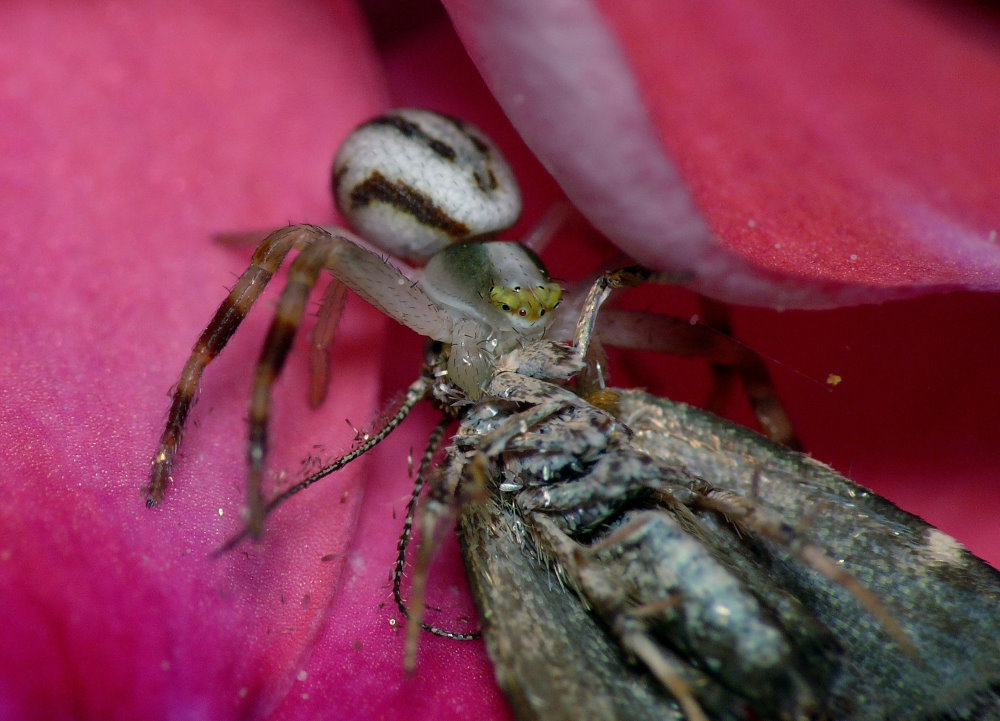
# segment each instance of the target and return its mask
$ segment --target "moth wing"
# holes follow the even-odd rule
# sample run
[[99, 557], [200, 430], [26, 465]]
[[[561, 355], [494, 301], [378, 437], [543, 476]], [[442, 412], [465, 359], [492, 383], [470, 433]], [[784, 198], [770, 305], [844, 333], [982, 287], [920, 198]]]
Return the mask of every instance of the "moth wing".
[[[769, 587], [777, 586], [796, 598], [831, 633], [839, 648], [840, 670], [831, 689], [833, 715], [859, 719], [1000, 719], [1000, 573], [937, 529], [805, 455], [788, 450], [751, 431], [700, 410], [639, 391], [621, 391], [621, 417], [635, 432], [633, 443], [647, 453], [680, 465], [718, 487], [744, 495], [779, 517], [838, 561], [883, 603], [906, 630], [918, 651], [917, 657], [907, 656], [872, 616], [848, 594], [796, 560], [787, 550], [734, 533], [721, 519], [705, 517], [713, 539], [734, 564], [750, 568]], [[854, 707], [856, 698], [865, 700], [861, 707]]]

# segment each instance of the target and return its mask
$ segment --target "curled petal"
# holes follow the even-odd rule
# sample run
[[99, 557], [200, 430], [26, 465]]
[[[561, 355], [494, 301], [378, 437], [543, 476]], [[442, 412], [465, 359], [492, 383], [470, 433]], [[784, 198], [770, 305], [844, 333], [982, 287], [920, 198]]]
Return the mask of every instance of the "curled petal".
[[997, 17], [965, 7], [903, 2], [824, 5], [749, 0], [691, 5], [642, 1], [637, 3], [509, 0], [450, 0], [446, 5], [471, 55], [512, 121], [568, 194], [598, 227], [635, 258], [657, 268], [690, 270], [697, 290], [729, 301], [776, 307], [818, 307], [876, 301], [953, 289], [1000, 290], [1000, 146], [995, 142], [1000, 103], [1000, 60]]

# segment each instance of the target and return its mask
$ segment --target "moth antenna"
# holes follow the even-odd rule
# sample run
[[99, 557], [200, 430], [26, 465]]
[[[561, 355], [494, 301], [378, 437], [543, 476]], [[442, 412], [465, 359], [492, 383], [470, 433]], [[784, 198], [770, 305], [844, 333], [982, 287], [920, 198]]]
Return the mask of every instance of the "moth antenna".
[[[441, 444], [444, 434], [451, 422], [451, 418], [444, 416], [433, 430], [430, 436], [419, 466], [411, 497], [408, 503], [404, 524], [397, 546], [397, 558], [393, 574], [393, 596], [399, 610], [405, 618], [411, 619], [411, 611], [402, 596], [402, 583], [409, 544], [412, 538], [412, 529], [420, 496], [425, 485], [435, 456]], [[481, 631], [467, 632], [458, 632], [449, 630], [415, 619], [423, 631], [454, 640], [474, 640], [481, 637]]]
[[[430, 388], [430, 379], [422, 377], [410, 385], [400, 406], [393, 415], [386, 419], [384, 424], [375, 434], [371, 435], [361, 444], [311, 475], [272, 498], [263, 508], [261, 522], [291, 497], [362, 456], [383, 440], [404, 421], [417, 403], [427, 396]], [[252, 534], [249, 525], [229, 539], [212, 554], [215, 558], [227, 552]]]

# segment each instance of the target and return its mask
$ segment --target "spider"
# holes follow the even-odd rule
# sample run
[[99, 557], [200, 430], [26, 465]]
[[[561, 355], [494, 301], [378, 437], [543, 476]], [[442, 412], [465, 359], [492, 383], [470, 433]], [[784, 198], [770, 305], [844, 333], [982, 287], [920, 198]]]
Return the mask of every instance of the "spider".
[[[145, 490], [147, 506], [160, 505], [167, 489], [184, 427], [204, 369], [224, 348], [291, 250], [298, 250], [256, 366], [249, 413], [247, 512], [249, 535], [259, 537], [265, 515], [304, 486], [300, 484], [265, 506], [260, 489], [267, 453], [270, 394], [303, 317], [308, 296], [323, 269], [334, 276], [321, 304], [314, 339], [310, 403], [321, 404], [326, 389], [326, 348], [343, 306], [345, 286], [393, 319], [421, 335], [450, 346], [447, 370], [451, 380], [472, 402], [479, 398], [499, 357], [542, 336], [570, 339], [576, 316], [570, 311], [562, 323], [553, 323], [564, 292], [550, 277], [536, 254], [526, 245], [493, 239], [516, 222], [521, 212], [521, 195], [512, 170], [491, 139], [467, 122], [426, 110], [398, 109], [363, 123], [344, 140], [334, 161], [332, 187], [338, 208], [365, 240], [341, 228], [293, 225], [274, 231], [258, 245], [251, 261], [196, 342], [176, 386]], [[793, 445], [796, 441], [759, 358], [725, 334], [670, 318], [617, 311], [601, 316], [601, 340], [613, 345], [707, 356], [719, 370], [735, 368], [742, 376], [753, 404], [771, 436]], [[358, 453], [363, 453], [393, 429], [429, 389], [412, 387], [399, 411]], [[366, 247], [365, 239], [399, 259], [396, 266]], [[400, 261], [423, 264], [420, 270]]]

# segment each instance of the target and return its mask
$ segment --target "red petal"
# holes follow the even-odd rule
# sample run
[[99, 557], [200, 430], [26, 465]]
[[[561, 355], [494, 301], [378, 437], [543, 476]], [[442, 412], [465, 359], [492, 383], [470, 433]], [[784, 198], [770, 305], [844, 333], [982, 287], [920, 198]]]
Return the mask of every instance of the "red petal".
[[[4, 500], [0, 508], [0, 717], [17, 718], [261, 717], [289, 691], [326, 621], [362, 497], [360, 467], [311, 494], [310, 502], [274, 516], [266, 541], [213, 561], [208, 555], [241, 525], [245, 416], [251, 371], [273, 301], [267, 298], [208, 374], [165, 504], [146, 511], [140, 493], [168, 403], [165, 397], [196, 337], [251, 253], [214, 244], [213, 232], [280, 225], [291, 219], [332, 219], [327, 190], [330, 158], [340, 138], [386, 102], [361, 19], [349, 4], [292, 9], [211, 2], [194, 6], [6, 3], [2, 8], [0, 185], [4, 222], [2, 413], [0, 432]], [[306, 412], [304, 354], [295, 353], [277, 389], [271, 467], [295, 472], [308, 454], [329, 456], [350, 445], [352, 435], [343, 418], [366, 424], [378, 403], [377, 356], [385, 328], [376, 313], [355, 308], [345, 329], [331, 403], [319, 412]]]
[[464, 41], [506, 112], [569, 195], [605, 233], [640, 261], [660, 268], [690, 270], [697, 290], [732, 301], [784, 307], [807, 307], [881, 300], [946, 289], [1000, 290], [1000, 171], [1000, 144], [995, 142], [1000, 106], [1000, 62], [996, 17], [972, 17], [967, 10], [907, 2], [814, 4], [744, 1], [688, 5], [657, 2], [599, 3], [452, 0], [447, 5]]

